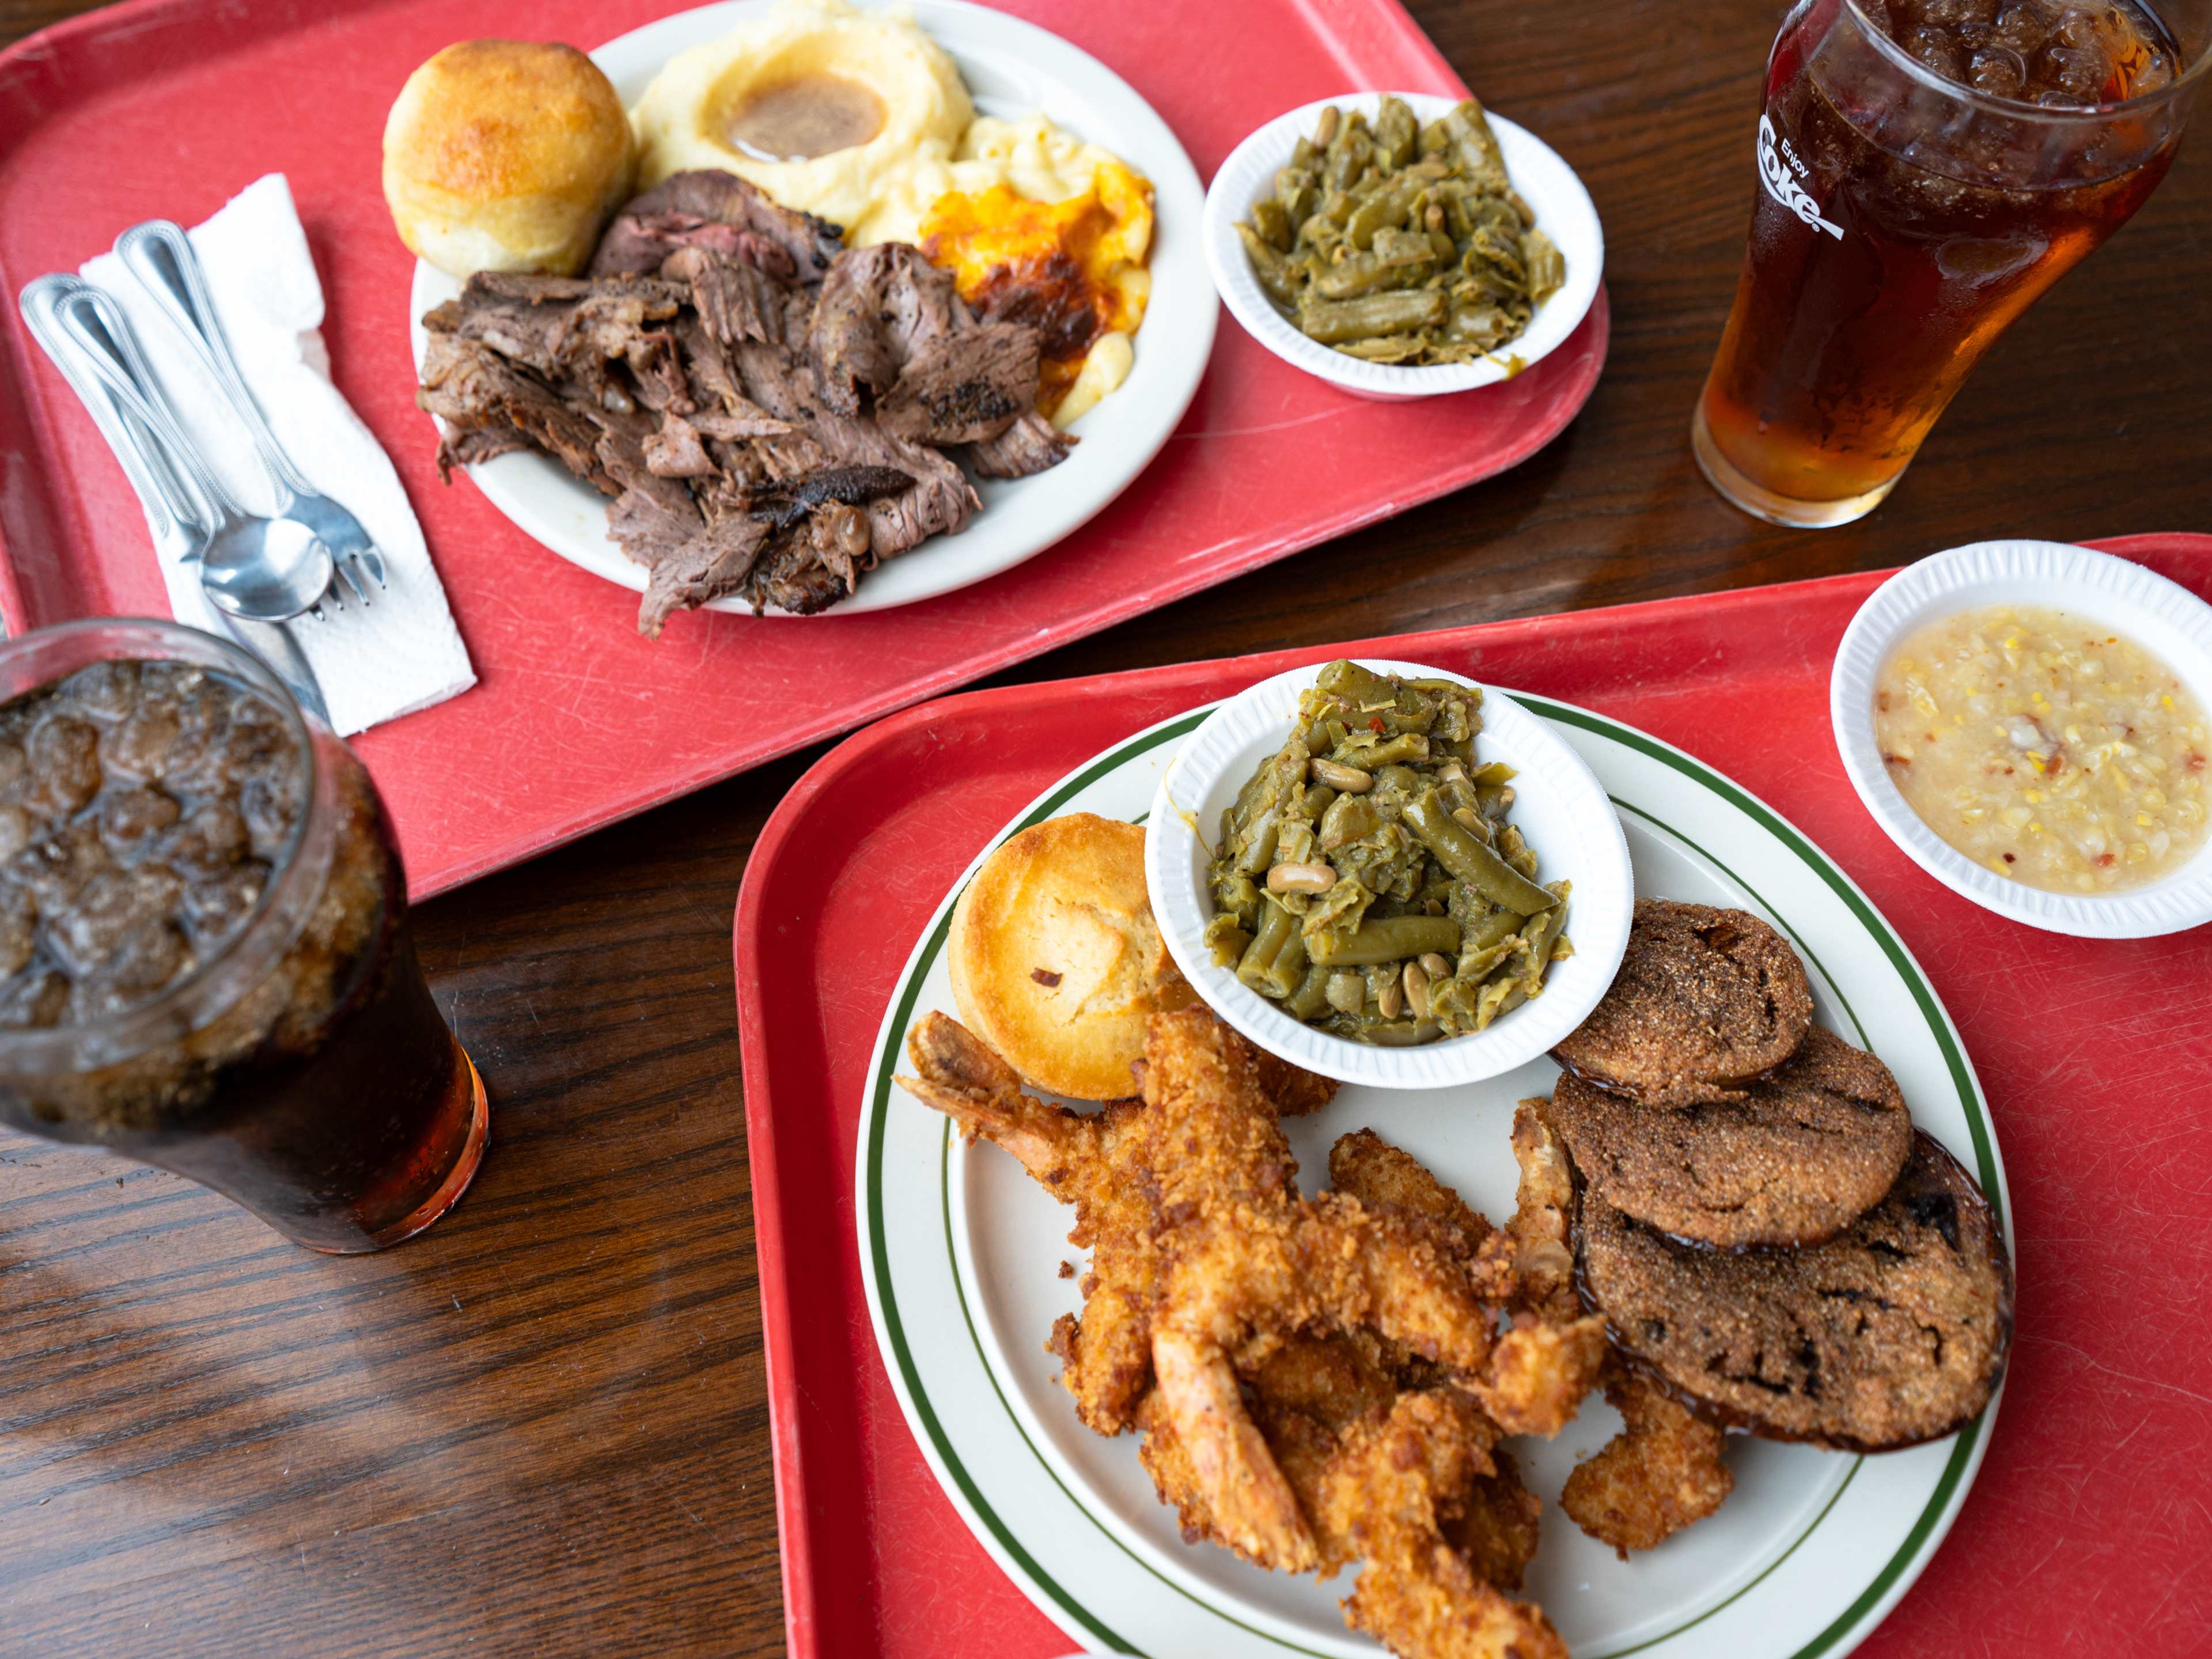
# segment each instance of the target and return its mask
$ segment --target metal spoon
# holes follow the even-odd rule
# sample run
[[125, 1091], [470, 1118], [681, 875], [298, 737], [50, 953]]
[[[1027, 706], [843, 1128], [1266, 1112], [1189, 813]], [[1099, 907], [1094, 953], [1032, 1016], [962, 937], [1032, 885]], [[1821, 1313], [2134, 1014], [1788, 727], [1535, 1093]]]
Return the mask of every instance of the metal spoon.
[[344, 586], [335, 596], [341, 605], [347, 589], [364, 605], [369, 602], [369, 582], [382, 587], [386, 579], [381, 556], [356, 517], [341, 504], [317, 492], [271, 433], [240, 370], [207, 287], [205, 276], [186, 233], [173, 221], [154, 220], [132, 227], [116, 240], [115, 253], [197, 352], [223, 390], [250, 436], [281, 498], [277, 514], [306, 526], [324, 541], [337, 558]]
[[278, 623], [305, 614], [330, 589], [336, 569], [331, 549], [307, 526], [294, 520], [265, 518], [243, 511], [215, 478], [150, 375], [135, 380], [129, 366], [136, 344], [125, 349], [129, 328], [112, 297], [90, 284], [82, 284], [53, 300], [53, 317], [112, 396], [160, 441], [165, 451], [187, 474], [184, 481], [206, 510], [195, 515], [206, 535], [199, 553], [203, 582], [212, 603], [232, 616], [252, 622]]
[[[208, 532], [195, 516], [201, 509], [182, 481], [183, 467], [169, 459], [158, 436], [115, 394], [110, 384], [93, 373], [88, 353], [63, 334], [54, 316], [57, 301], [84, 284], [74, 276], [57, 273], [34, 280], [20, 295], [21, 309], [30, 331], [76, 392], [141, 498], [158, 550], [166, 556], [195, 568]], [[234, 641], [265, 662], [307, 711], [328, 726], [331, 718], [319, 683], [288, 626], [242, 621], [217, 608], [213, 616]], [[152, 382], [127, 331], [117, 341], [126, 372], [140, 386]]]

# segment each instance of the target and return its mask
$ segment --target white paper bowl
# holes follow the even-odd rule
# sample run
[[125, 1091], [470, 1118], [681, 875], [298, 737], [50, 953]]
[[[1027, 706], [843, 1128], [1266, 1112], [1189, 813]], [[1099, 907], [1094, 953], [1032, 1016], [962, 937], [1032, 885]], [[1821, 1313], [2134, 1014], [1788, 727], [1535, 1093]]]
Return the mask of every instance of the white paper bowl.
[[1945, 843], [1913, 811], [1889, 776], [1875, 738], [1873, 706], [1878, 672], [1900, 639], [1925, 623], [1959, 611], [2002, 604], [2045, 606], [2090, 619], [2128, 637], [2169, 664], [2203, 705], [2212, 708], [2212, 608], [2176, 584], [2132, 562], [2075, 545], [2033, 540], [2002, 540], [1971, 544], [1933, 556], [1899, 573], [1871, 594], [1850, 625], [1838, 650], [1831, 680], [1831, 719], [1844, 766], [1863, 804], [1896, 844], [1940, 883], [1984, 908], [2031, 927], [2088, 939], [2147, 938], [2179, 932], [2212, 921], [2212, 845], [2158, 884], [2104, 896], [2048, 892], [1997, 875]]
[[1225, 159], [1207, 191], [1204, 216], [1204, 249], [1215, 284], [1231, 313], [1249, 332], [1280, 358], [1355, 395], [1376, 400], [1402, 400], [1469, 390], [1508, 380], [1507, 358], [1532, 365], [1561, 344], [1582, 321], [1594, 301], [1603, 271], [1604, 239], [1595, 208], [1577, 175], [1555, 151], [1526, 130], [1490, 111], [1488, 117], [1512, 184], [1536, 214], [1537, 226], [1556, 244], [1566, 263], [1565, 285], [1538, 307], [1525, 334], [1490, 359], [1463, 365], [1406, 367], [1366, 362], [1308, 338], [1282, 315], [1260, 287], [1235, 228], [1255, 200], [1272, 193], [1275, 173], [1289, 161], [1299, 137], [1310, 137], [1322, 110], [1329, 106], [1375, 116], [1385, 95], [1401, 98], [1424, 124], [1456, 107], [1456, 99], [1413, 93], [1352, 93], [1316, 101], [1282, 115], [1253, 132]]
[[[1206, 875], [1223, 812], [1265, 759], [1279, 751], [1292, 730], [1300, 697], [1321, 672], [1318, 665], [1276, 675], [1223, 703], [1192, 733], [1164, 775], [1147, 820], [1146, 867], [1153, 909], [1172, 957], [1211, 1008], [1253, 1042], [1297, 1066], [1342, 1081], [1396, 1089], [1435, 1089], [1478, 1082], [1510, 1072], [1545, 1053], [1583, 1022], [1611, 983], [1626, 949], [1635, 897], [1630, 855], [1616, 812], [1597, 778], [1571, 747], [1504, 692], [1485, 685], [1478, 757], [1516, 769], [1511, 818], [1540, 856], [1540, 881], [1572, 881], [1567, 928], [1576, 954], [1551, 966], [1543, 992], [1480, 1032], [1407, 1048], [1379, 1048], [1344, 1039], [1297, 1021], [1215, 963], [1201, 935], [1216, 912]], [[1444, 670], [1394, 660], [1360, 659], [1376, 673], [1473, 682]]]

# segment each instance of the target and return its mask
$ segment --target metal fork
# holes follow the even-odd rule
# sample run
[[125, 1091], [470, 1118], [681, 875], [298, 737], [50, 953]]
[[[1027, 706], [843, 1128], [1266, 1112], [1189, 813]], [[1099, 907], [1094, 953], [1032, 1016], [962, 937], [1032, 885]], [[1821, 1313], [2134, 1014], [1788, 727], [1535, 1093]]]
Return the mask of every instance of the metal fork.
[[[185, 480], [188, 469], [170, 451], [143, 412], [141, 398], [126, 396], [95, 369], [75, 330], [64, 326], [61, 307], [87, 285], [75, 276], [56, 272], [27, 285], [18, 301], [28, 329], [78, 395], [139, 496], [159, 551], [180, 562], [196, 566], [211, 527], [204, 518], [208, 509]], [[211, 603], [209, 613], [233, 638], [269, 665], [305, 708], [327, 724], [330, 720], [319, 684], [299, 647], [284, 625], [251, 622]], [[136, 390], [155, 384], [119, 316], [107, 337], [112, 361]]]
[[357, 518], [342, 505], [317, 491], [273, 435], [240, 372], [206, 285], [204, 273], [185, 232], [173, 222], [155, 219], [133, 227], [118, 239], [114, 250], [125, 266], [190, 343], [221, 386], [250, 435], [280, 498], [277, 514], [307, 526], [332, 551], [340, 579], [329, 596], [342, 611], [348, 590], [364, 607], [371, 603], [371, 588], [386, 586], [383, 558]]

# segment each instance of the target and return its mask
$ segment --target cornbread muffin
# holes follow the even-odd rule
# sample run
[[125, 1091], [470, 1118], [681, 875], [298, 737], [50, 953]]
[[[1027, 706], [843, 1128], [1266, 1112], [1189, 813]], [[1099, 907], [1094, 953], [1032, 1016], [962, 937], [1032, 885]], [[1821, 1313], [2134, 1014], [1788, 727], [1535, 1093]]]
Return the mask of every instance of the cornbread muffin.
[[1590, 1189], [1581, 1193], [1576, 1236], [1577, 1285], [1586, 1304], [1606, 1316], [1613, 1343], [1630, 1361], [1704, 1416], [1765, 1437], [1867, 1453], [1899, 1449], [1952, 1434], [1984, 1410], [2003, 1374], [2013, 1329], [2014, 1275], [1987, 1201], [1967, 1172], [1925, 1133], [1917, 1133], [1905, 1170], [1885, 1200], [1831, 1243], [1800, 1250], [1723, 1253], [1669, 1239], [1632, 1219]]
[[961, 1020], [1036, 1089], [1076, 1099], [1126, 1098], [1136, 1091], [1130, 1068], [1143, 1054], [1149, 1016], [1191, 1006], [1197, 997], [1170, 958], [1151, 909], [1143, 866], [1144, 830], [1134, 825], [1080, 812], [1049, 820], [1012, 836], [987, 860], [955, 906], [947, 957]]
[[383, 146], [383, 185], [396, 228], [408, 248], [439, 269], [463, 280], [479, 270], [576, 274], [587, 263], [610, 214], [630, 194], [635, 172], [633, 132], [619, 98], [604, 73], [581, 52], [562, 44], [483, 40], [458, 43], [438, 52], [412, 73], [389, 112]]
[[1684, 1239], [1725, 1249], [1808, 1245], [1832, 1237], [1884, 1197], [1905, 1164], [1913, 1130], [1905, 1102], [1888, 1068], [1877, 1059], [1815, 1026], [1790, 1060], [1735, 1097], [1666, 1109], [1616, 1095], [1567, 1074], [1560, 1079], [1549, 1113], [1583, 1178], [1608, 1204], [1651, 1227]]
[[1589, 1082], [1659, 1105], [1684, 1105], [1724, 1097], [1783, 1063], [1795, 1052], [1812, 1024], [1812, 998], [1804, 969], [1789, 944], [1770, 925], [1746, 912], [1668, 901], [1638, 899], [1626, 957], [1607, 994], [1586, 1020], [1553, 1050], [1558, 1063]]

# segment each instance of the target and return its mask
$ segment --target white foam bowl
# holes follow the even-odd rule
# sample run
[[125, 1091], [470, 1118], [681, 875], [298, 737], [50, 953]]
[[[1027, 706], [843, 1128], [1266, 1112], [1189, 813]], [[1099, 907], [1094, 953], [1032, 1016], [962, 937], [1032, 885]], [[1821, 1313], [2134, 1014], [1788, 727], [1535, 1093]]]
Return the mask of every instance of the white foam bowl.
[[2047, 891], [1997, 875], [1946, 843], [1917, 816], [1889, 776], [1875, 737], [1874, 704], [1878, 672], [1900, 640], [1924, 624], [1960, 611], [2004, 604], [2047, 607], [2092, 620], [2131, 639], [2171, 666], [2202, 705], [2212, 709], [2212, 607], [2169, 580], [2128, 561], [2071, 544], [2027, 539], [1978, 543], [1936, 554], [1899, 573], [1869, 596], [1838, 646], [1831, 680], [1831, 720], [1844, 769], [1863, 802], [1890, 838], [1936, 880], [1988, 910], [2031, 927], [2087, 939], [2148, 939], [2212, 922], [2212, 842], [2181, 867], [2154, 884], [2108, 894], [2074, 895]]
[[[1256, 1045], [1304, 1068], [1343, 1081], [1395, 1089], [1437, 1089], [1486, 1080], [1533, 1060], [1578, 1026], [1609, 987], [1625, 951], [1635, 900], [1630, 857], [1617, 814], [1597, 778], [1572, 747], [1504, 692], [1485, 685], [1478, 757], [1484, 763], [1500, 760], [1516, 769], [1511, 819], [1540, 857], [1539, 880], [1572, 882], [1566, 928], [1576, 954], [1551, 966], [1543, 992], [1477, 1033], [1400, 1049], [1362, 1044], [1302, 1024], [1215, 963], [1202, 932], [1216, 913], [1206, 877], [1222, 814], [1264, 760], [1279, 752], [1294, 728], [1300, 696], [1318, 678], [1317, 665], [1273, 676], [1223, 703], [1192, 733], [1163, 775], [1147, 822], [1145, 866], [1154, 913], [1176, 963], [1216, 1013]], [[1449, 671], [1399, 661], [1358, 659], [1376, 673], [1477, 684]]]
[[1223, 163], [1206, 191], [1203, 246], [1215, 284], [1229, 309], [1247, 331], [1279, 357], [1357, 396], [1385, 401], [1430, 397], [1492, 385], [1510, 378], [1509, 358], [1531, 366], [1566, 341], [1593, 305], [1602, 273], [1605, 243], [1595, 207], [1576, 173], [1553, 149], [1517, 124], [1487, 111], [1512, 185], [1535, 212], [1536, 224], [1557, 246], [1565, 262], [1566, 283], [1537, 308], [1525, 333], [1491, 357], [1467, 364], [1412, 367], [1366, 362], [1306, 337], [1281, 313], [1260, 286], [1235, 228], [1256, 200], [1272, 194], [1275, 173], [1289, 161], [1298, 137], [1310, 137], [1322, 110], [1332, 105], [1374, 118], [1386, 95], [1402, 99], [1424, 125], [1450, 112], [1460, 100], [1423, 94], [1351, 93], [1300, 106], [1267, 123], [1243, 141]]

